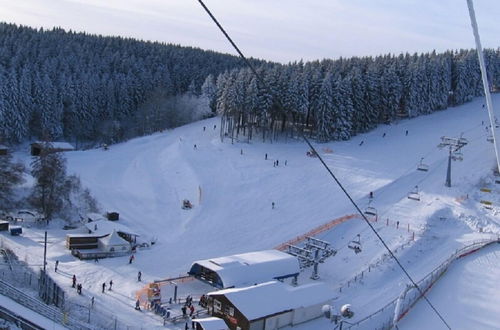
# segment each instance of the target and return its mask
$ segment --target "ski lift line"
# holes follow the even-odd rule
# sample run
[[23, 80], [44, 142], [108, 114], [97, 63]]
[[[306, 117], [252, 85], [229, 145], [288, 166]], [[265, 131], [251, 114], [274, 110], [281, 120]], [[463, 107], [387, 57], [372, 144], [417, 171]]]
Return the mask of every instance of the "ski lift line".
[[[316, 152], [317, 157], [327, 171], [338, 186], [341, 189], [365, 222], [375, 234], [381, 242], [390, 255], [395, 261], [399, 267], [419, 292], [424, 299], [436, 314], [447, 327], [449, 330], [451, 328], [436, 308], [425, 295], [425, 292], [421, 289], [386, 243], [377, 231], [369, 221], [365, 215], [338, 179], [326, 164], [324, 160], [301, 130], [297, 129], [297, 125], [293, 123], [294, 128], [296, 128], [300, 135], [312, 151]], [[262, 77], [257, 72], [251, 63], [246, 58], [233, 41], [215, 17], [204, 3], [203, 0], [197, 0], [211, 18], [247, 65], [265, 89], [269, 91], [270, 89]], [[281, 103], [279, 99], [277, 103]]]

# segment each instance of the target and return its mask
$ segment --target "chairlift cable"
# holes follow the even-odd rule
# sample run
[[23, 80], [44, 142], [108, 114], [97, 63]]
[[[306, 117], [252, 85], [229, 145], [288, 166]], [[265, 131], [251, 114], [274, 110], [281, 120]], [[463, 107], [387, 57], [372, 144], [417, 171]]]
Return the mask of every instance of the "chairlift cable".
[[[443, 317], [436, 308], [425, 295], [425, 293], [418, 285], [388, 246], [380, 235], [369, 221], [357, 204], [346, 190], [344, 187], [327, 165], [319, 153], [318, 153], [309, 140], [297, 126], [294, 122], [293, 127], [297, 130], [310, 149], [312, 151], [316, 154], [318, 159], [339, 187], [341, 189], [363, 219], [381, 242], [390, 255], [395, 261], [413, 285], [416, 288], [423, 298], [436, 314], [446, 326], [449, 330], [451, 328]], [[203, 0], [197, 0], [221, 31], [256, 77], [258, 80], [267, 91], [271, 91], [267, 84], [233, 41], [225, 30], [208, 8], [204, 3]], [[281, 103], [281, 101], [278, 97], [278, 102]]]

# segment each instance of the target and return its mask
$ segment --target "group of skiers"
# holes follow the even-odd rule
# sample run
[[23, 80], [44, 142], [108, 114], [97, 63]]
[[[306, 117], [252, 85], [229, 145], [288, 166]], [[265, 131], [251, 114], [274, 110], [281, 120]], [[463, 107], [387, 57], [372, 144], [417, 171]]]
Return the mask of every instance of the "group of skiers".
[[[108, 291], [111, 291], [112, 290], [113, 282], [114, 281], [110, 280], [109, 283]], [[106, 282], [103, 282], [102, 285], [102, 293], [104, 293], [106, 289]]]
[[72, 280], [72, 288], [76, 288], [77, 292], [77, 293], [81, 295], [82, 293], [82, 284], [80, 283], [77, 284], [77, 280], [76, 275], [73, 275]]

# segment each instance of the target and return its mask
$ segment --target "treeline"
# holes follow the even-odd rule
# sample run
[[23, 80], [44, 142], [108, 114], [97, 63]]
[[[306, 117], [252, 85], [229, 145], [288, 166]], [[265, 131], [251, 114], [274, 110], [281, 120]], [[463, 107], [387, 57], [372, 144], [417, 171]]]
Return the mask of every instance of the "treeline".
[[[209, 75], [216, 76], [220, 73], [243, 65], [239, 58], [210, 51], [175, 45], [140, 41], [116, 37], [105, 37], [65, 31], [61, 29], [40, 30], [9, 24], [0, 24], [0, 143], [14, 143], [28, 139], [94, 141], [115, 142], [131, 136], [149, 133], [151, 124], [155, 125], [154, 130], [177, 126], [194, 118], [202, 85]], [[188, 114], [179, 113], [178, 109], [192, 112]]]
[[[234, 69], [219, 76], [217, 83], [217, 111], [222, 116], [221, 135], [235, 138], [242, 134], [249, 140], [257, 133], [265, 140], [286, 136], [296, 136], [295, 127], [319, 141], [345, 140], [358, 133], [365, 132], [382, 123], [389, 123], [401, 118], [414, 117], [468, 102], [474, 97], [484, 94], [476, 50], [461, 50], [455, 52], [416, 54], [407, 54], [319, 61], [304, 63], [300, 62], [287, 65], [263, 66], [257, 70], [269, 88], [265, 88], [248, 69]], [[485, 51], [488, 75], [491, 85], [500, 88], [500, 49]]]
[[[37, 139], [48, 141], [64, 140], [76, 143], [77, 148], [83, 144], [111, 143], [177, 126], [212, 115], [217, 111], [222, 117], [221, 134], [236, 137], [242, 133], [249, 141], [257, 133], [265, 140], [297, 135], [293, 125], [319, 141], [340, 140], [370, 129], [381, 123], [389, 123], [399, 118], [412, 117], [464, 103], [483, 93], [476, 52], [470, 49], [453, 52], [355, 58], [294, 63], [283, 65], [251, 59], [270, 89], [263, 86], [237, 57], [194, 48], [114, 37], [105, 37], [65, 31], [61, 29], [44, 30], [0, 23], [0, 143], [14, 143]], [[500, 49], [485, 52], [491, 86], [500, 87]]]

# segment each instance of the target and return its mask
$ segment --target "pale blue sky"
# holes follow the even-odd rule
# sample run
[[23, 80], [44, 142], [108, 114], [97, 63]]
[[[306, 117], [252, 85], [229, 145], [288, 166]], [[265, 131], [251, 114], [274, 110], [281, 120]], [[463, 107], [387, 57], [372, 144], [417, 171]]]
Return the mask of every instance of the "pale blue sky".
[[[307, 60], [406, 52], [420, 52], [475, 47], [465, 0], [204, 0], [221, 22], [246, 55], [283, 62], [303, 59]], [[232, 49], [195, 0], [0, 0], [0, 20], [37, 27], [58, 27], [107, 35], [118, 35], [143, 39], [168, 42], [235, 54]], [[500, 47], [500, 0], [474, 0], [483, 47]]]

